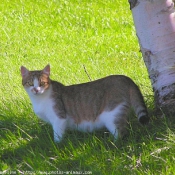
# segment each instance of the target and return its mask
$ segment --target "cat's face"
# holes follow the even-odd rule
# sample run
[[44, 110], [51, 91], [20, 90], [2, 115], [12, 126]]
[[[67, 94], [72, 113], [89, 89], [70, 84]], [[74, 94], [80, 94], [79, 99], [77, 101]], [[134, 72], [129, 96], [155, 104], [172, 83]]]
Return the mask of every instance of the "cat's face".
[[31, 94], [38, 95], [42, 94], [49, 88], [50, 82], [49, 76], [50, 74], [50, 67], [48, 64], [43, 70], [39, 71], [30, 71], [26, 68], [23, 66], [21, 66], [22, 83], [25, 89], [28, 93], [29, 95]]

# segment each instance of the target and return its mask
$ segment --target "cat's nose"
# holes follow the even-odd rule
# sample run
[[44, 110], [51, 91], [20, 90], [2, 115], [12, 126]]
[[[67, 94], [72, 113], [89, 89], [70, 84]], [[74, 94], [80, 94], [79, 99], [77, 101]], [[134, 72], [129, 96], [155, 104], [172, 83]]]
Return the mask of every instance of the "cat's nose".
[[39, 90], [38, 89], [34, 87], [33, 91], [34, 90], [37, 94]]

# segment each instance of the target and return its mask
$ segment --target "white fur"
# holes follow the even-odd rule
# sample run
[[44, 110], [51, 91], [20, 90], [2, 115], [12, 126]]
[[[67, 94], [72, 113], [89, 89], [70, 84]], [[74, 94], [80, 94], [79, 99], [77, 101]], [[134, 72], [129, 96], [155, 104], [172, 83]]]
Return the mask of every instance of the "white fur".
[[33, 81], [34, 87], [39, 88], [39, 83], [37, 78], [34, 78], [34, 83]]
[[[52, 125], [54, 132], [54, 138], [55, 142], [59, 142], [62, 137], [63, 133], [64, 135], [64, 131], [66, 128], [66, 124], [65, 119], [60, 119], [59, 116], [58, 117], [53, 109], [54, 104], [52, 99], [51, 98], [51, 89], [47, 90], [42, 94], [37, 94], [33, 93], [32, 88], [26, 88], [26, 90], [29, 96], [32, 103], [33, 109], [36, 115], [40, 118], [46, 122], [50, 123]], [[34, 84], [35, 86], [35, 83]]]
[[[54, 104], [52, 99], [51, 98], [51, 88], [50, 88], [43, 93], [34, 93], [32, 87], [29, 88], [25, 88], [31, 100], [33, 107], [33, 109], [36, 115], [43, 120], [51, 124], [53, 128], [54, 132], [54, 141], [58, 143], [61, 139], [64, 133], [67, 128], [80, 130], [81, 131], [87, 132], [91, 132], [98, 129], [106, 127], [117, 140], [118, 134], [118, 132], [115, 124], [115, 120], [117, 120], [117, 115], [119, 115], [123, 106], [123, 104], [121, 104], [111, 111], [105, 111], [99, 115], [95, 121], [82, 121], [81, 123], [77, 124], [74, 122], [73, 118], [69, 116], [68, 115], [66, 119], [59, 118], [53, 109]], [[34, 87], [39, 89], [39, 84], [35, 78], [34, 83]]]
[[[33, 87], [25, 88], [25, 89], [29, 96], [32, 103], [33, 109], [36, 115], [40, 118], [46, 122], [50, 123], [52, 125], [54, 132], [54, 140], [55, 142], [59, 142], [61, 140], [62, 136], [63, 135], [66, 128], [66, 119], [63, 119], [59, 118], [53, 109], [54, 104], [52, 99], [51, 98], [51, 87], [47, 90], [44, 91], [44, 88], [40, 87], [39, 88], [39, 83], [37, 79], [35, 77], [34, 81], [34, 85]], [[35, 87], [38, 91], [38, 93], [37, 94], [34, 90]]]
[[68, 127], [71, 129], [76, 129], [85, 132], [91, 132], [95, 130], [97, 130], [101, 128], [107, 128], [115, 138], [116, 140], [118, 136], [118, 133], [115, 122], [118, 118], [116, 117], [119, 116], [121, 113], [121, 111], [123, 107], [123, 104], [121, 104], [111, 111], [105, 111], [99, 115], [95, 121], [82, 121], [81, 123], [77, 124], [75, 124], [73, 119], [69, 117], [67, 124], [67, 128]]
[[52, 106], [53, 108], [53, 103], [50, 97], [51, 92], [49, 91], [51, 90], [46, 90], [45, 93], [41, 94], [37, 94], [33, 93], [32, 89], [30, 88], [25, 90], [27, 91], [27, 92], [29, 96], [32, 103], [33, 109], [36, 115], [40, 118], [47, 122], [51, 123], [52, 119], [53, 111]]

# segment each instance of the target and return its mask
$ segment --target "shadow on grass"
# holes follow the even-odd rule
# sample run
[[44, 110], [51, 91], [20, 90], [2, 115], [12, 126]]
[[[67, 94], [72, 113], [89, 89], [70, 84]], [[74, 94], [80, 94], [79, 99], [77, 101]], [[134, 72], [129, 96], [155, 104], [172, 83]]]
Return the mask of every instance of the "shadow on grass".
[[[153, 118], [148, 126], [142, 127], [135, 119], [130, 123], [132, 123], [128, 128], [128, 133], [125, 138], [119, 140], [115, 143], [113, 142], [113, 138], [110, 133], [105, 130], [100, 131], [93, 133], [83, 133], [76, 131], [67, 131], [61, 143], [57, 144], [53, 143], [53, 138], [52, 129], [50, 125], [44, 124], [42, 122], [36, 123], [31, 122], [29, 119], [24, 120], [18, 119], [13, 120], [9, 118], [0, 122], [1, 138], [1, 156], [1, 161], [6, 164], [9, 168], [13, 169], [32, 170], [53, 170], [72, 171], [70, 170], [79, 171], [81, 170], [86, 171], [90, 171], [96, 169], [98, 159], [106, 159], [105, 156], [108, 157], [108, 153], [111, 152], [114, 154], [122, 154], [123, 150], [126, 151], [130, 145], [136, 146], [145, 142], [145, 145], [151, 141], [158, 141], [157, 139], [161, 137], [167, 133], [167, 129], [171, 129], [174, 130], [175, 126], [175, 117], [170, 117], [168, 118], [163, 118], [159, 119]], [[136, 148], [135, 154], [139, 156], [140, 152]], [[107, 169], [107, 166], [110, 161], [106, 161], [105, 169]], [[97, 169], [98, 174], [101, 170]]]
[[[94, 132], [92, 135], [78, 132], [73, 132], [67, 131], [64, 138], [61, 143], [57, 144], [53, 143], [53, 132], [51, 126], [43, 123], [39, 121], [39, 123], [34, 123], [28, 120], [19, 120], [17, 118], [14, 120], [10, 117], [0, 122], [1, 138], [1, 149], [0, 153], [1, 161], [13, 170], [19, 167], [23, 170], [32, 170], [32, 168], [41, 170], [41, 164], [43, 164], [43, 170], [45, 170], [48, 165], [50, 166], [49, 170], [55, 170], [61, 168], [61, 170], [78, 170], [83, 169], [84, 161], [86, 157], [90, 157], [91, 151], [87, 152], [86, 150], [84, 155], [82, 145], [89, 145], [90, 140], [93, 140]], [[90, 170], [91, 165], [86, 165], [83, 170]], [[82, 166], [79, 165], [82, 159]], [[76, 150], [80, 152], [76, 154]], [[51, 165], [53, 161], [53, 166]], [[1, 169], [4, 168], [0, 166]], [[92, 148], [95, 149], [95, 147]]]

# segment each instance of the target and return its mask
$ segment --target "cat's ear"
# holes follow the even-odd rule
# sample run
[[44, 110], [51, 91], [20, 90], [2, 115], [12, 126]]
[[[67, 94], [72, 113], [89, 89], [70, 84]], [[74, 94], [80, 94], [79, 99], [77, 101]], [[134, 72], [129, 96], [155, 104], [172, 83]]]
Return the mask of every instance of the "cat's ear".
[[24, 78], [28, 76], [29, 72], [29, 70], [23, 66], [22, 65], [20, 71], [21, 69], [21, 76]]
[[43, 69], [43, 73], [49, 76], [50, 76], [50, 65], [49, 64]]

